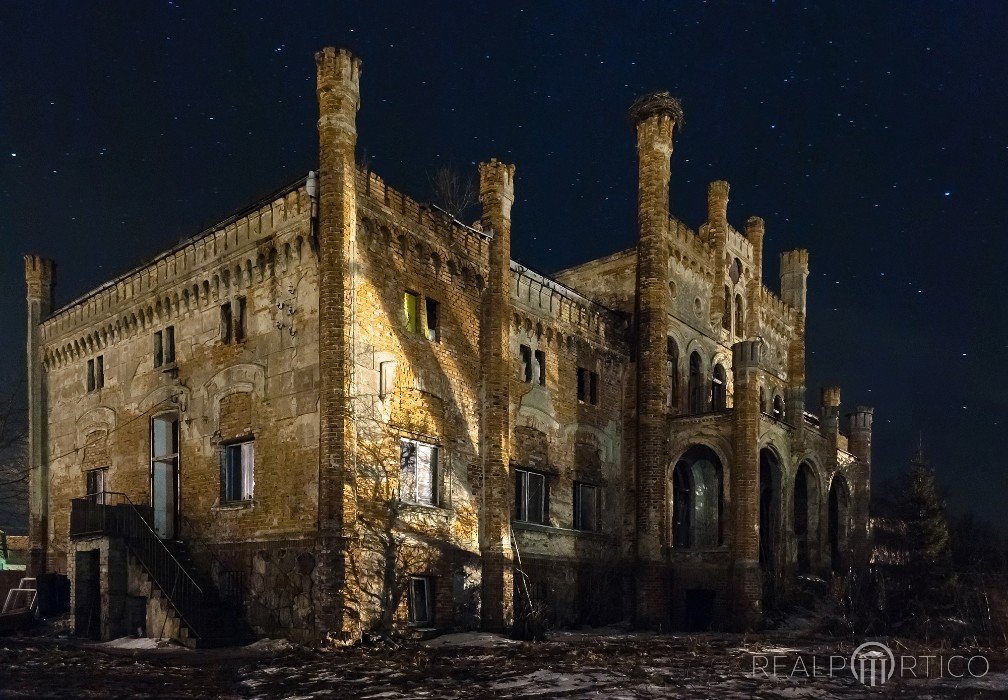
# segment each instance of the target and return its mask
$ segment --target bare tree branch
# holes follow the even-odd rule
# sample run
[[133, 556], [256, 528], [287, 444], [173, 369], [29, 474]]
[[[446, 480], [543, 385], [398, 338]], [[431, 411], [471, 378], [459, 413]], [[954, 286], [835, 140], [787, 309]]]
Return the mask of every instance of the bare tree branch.
[[19, 529], [27, 523], [27, 502], [29, 466], [27, 436], [27, 412], [17, 393], [13, 391], [0, 398], [0, 529], [12, 528]]
[[434, 198], [434, 202], [456, 219], [462, 220], [468, 210], [477, 202], [478, 194], [473, 178], [463, 176], [451, 166], [446, 165], [438, 167], [430, 178], [430, 182]]

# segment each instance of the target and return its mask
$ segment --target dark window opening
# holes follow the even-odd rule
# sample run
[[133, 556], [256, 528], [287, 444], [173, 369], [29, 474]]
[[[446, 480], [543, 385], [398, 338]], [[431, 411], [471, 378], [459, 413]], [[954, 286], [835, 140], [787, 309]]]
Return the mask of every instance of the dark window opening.
[[783, 420], [785, 414], [783, 398], [778, 394], [774, 396], [773, 403], [773, 417], [778, 420]]
[[741, 295], [736, 295], [735, 300], [735, 336], [742, 337], [745, 333], [743, 301]]
[[237, 297], [235, 301], [237, 305], [237, 312], [234, 319], [234, 341], [241, 342], [246, 338], [246, 308], [247, 306], [245, 297]]
[[546, 365], [545, 352], [540, 350], [536, 350], [535, 353], [536, 368], [535, 366], [536, 380], [541, 385], [546, 385]]
[[429, 298], [425, 298], [426, 324], [426, 335], [428, 340], [432, 342], [438, 342], [440, 339], [439, 322], [439, 304], [436, 300]]
[[87, 499], [96, 504], [106, 504], [106, 493], [108, 490], [108, 467], [92, 469], [85, 472], [86, 488], [86, 495]]
[[173, 326], [169, 326], [160, 331], [154, 332], [153, 337], [154, 365], [157, 368], [164, 366], [169, 366], [175, 364], [175, 339]]
[[233, 330], [232, 307], [230, 302], [226, 302], [220, 306], [220, 334], [222, 342], [227, 343], [231, 343]]
[[540, 473], [520, 469], [515, 471], [516, 475], [515, 493], [516, 497], [516, 520], [530, 523], [545, 524], [547, 517], [547, 480], [545, 475]]
[[579, 403], [584, 403], [587, 399], [587, 370], [581, 367], [577, 367], [577, 396]]
[[164, 364], [163, 335], [162, 331], [154, 332], [153, 339], [154, 365], [156, 368], [160, 367]]
[[717, 364], [714, 369], [712, 380], [712, 398], [711, 405], [713, 411], [720, 411], [726, 409], [727, 383], [726, 372], [721, 364]]
[[667, 344], [666, 369], [667, 380], [666, 391], [667, 391], [666, 404], [669, 409], [678, 409], [679, 403], [678, 347], [673, 338], [667, 337]]
[[409, 590], [408, 603], [409, 622], [414, 625], [423, 625], [432, 623], [434, 618], [433, 613], [433, 580], [428, 577], [411, 577]]
[[600, 531], [599, 512], [600, 508], [598, 487], [589, 483], [575, 482], [573, 494], [573, 523], [574, 529], [586, 531]]
[[724, 329], [729, 331], [731, 330], [732, 310], [732, 303], [731, 305], [732, 297], [730, 288], [726, 285], [724, 288], [724, 312], [722, 318], [722, 324]]
[[532, 381], [532, 352], [530, 347], [526, 345], [520, 345], [521, 376], [524, 382], [529, 383]]
[[698, 414], [704, 412], [705, 408], [705, 394], [704, 385], [705, 383], [702, 370], [702, 361], [699, 353], [694, 351], [690, 356], [689, 379], [689, 410], [691, 414]]
[[599, 375], [595, 372], [589, 372], [589, 401], [591, 405], [598, 405], [598, 383]]
[[86, 390], [89, 392], [94, 391], [96, 387], [95, 364], [94, 360], [87, 360], [87, 367]]
[[676, 548], [711, 548], [722, 544], [723, 472], [721, 461], [709, 446], [695, 445], [689, 449], [677, 463], [673, 471], [672, 518], [672, 540]]

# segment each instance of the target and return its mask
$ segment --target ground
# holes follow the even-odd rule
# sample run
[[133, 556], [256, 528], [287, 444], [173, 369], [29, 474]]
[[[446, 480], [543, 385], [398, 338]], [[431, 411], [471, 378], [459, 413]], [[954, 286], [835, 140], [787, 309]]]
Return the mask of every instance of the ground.
[[[282, 642], [260, 642], [244, 649], [193, 651], [173, 647], [157, 648], [147, 640], [124, 640], [104, 645], [41, 637], [0, 637], [0, 698], [54, 697], [295, 698], [335, 697], [388, 698], [605, 697], [609, 698], [748, 697], [861, 697], [865, 694], [924, 697], [1003, 697], [1008, 691], [1008, 658], [987, 652], [991, 669], [980, 678], [940, 678], [909, 680], [893, 679], [871, 692], [846, 669], [832, 677], [790, 676], [796, 661], [811, 672], [813, 660], [824, 670], [832, 654], [848, 656], [861, 640], [832, 640], [791, 633], [752, 635], [705, 634], [692, 636], [640, 634], [617, 630], [596, 631], [555, 633], [545, 642], [520, 642], [485, 634], [450, 635], [397, 648], [388, 644], [315, 652]], [[774, 679], [753, 670], [753, 654], [787, 659]], [[897, 654], [911, 653], [898, 641], [887, 640]]]

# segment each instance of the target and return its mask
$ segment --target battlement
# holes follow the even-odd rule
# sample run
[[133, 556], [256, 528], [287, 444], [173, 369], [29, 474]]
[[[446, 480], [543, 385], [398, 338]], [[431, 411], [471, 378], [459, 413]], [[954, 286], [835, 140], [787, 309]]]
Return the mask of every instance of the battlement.
[[342, 48], [326, 47], [315, 54], [315, 59], [320, 87], [325, 83], [347, 83], [358, 84], [361, 71], [361, 59], [357, 58], [349, 50]]
[[840, 406], [841, 402], [841, 391], [839, 386], [824, 386], [821, 390], [821, 405], [824, 407], [830, 407], [835, 408]]
[[737, 372], [759, 367], [762, 363], [764, 342], [760, 339], [751, 339], [737, 342], [732, 347], [733, 369]]
[[761, 305], [782, 321], [788, 324], [794, 324], [796, 321], [796, 310], [785, 302], [778, 296], [765, 286], [761, 286], [759, 290], [759, 296]]
[[781, 266], [782, 270], [788, 268], [795, 268], [804, 269], [807, 273], [809, 261], [808, 249], [796, 249], [781, 252]]
[[51, 260], [41, 256], [29, 254], [24, 256], [26, 279], [30, 287], [34, 283], [40, 286], [46, 286], [51, 285], [55, 271], [55, 263]]
[[481, 194], [491, 191], [509, 193], [513, 199], [515, 165], [503, 163], [492, 157], [489, 162], [480, 162], [478, 166], [479, 170]]

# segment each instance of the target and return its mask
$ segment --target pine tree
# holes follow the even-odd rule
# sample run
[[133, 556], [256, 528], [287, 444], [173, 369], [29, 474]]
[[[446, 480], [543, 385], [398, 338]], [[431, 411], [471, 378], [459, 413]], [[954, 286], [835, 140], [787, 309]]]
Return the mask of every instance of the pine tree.
[[952, 566], [949, 526], [944, 504], [940, 498], [934, 470], [929, 467], [921, 448], [908, 469], [906, 510], [908, 562], [907, 567], [909, 596], [908, 607], [918, 623], [926, 624], [928, 620], [951, 616], [955, 601], [955, 576]]

